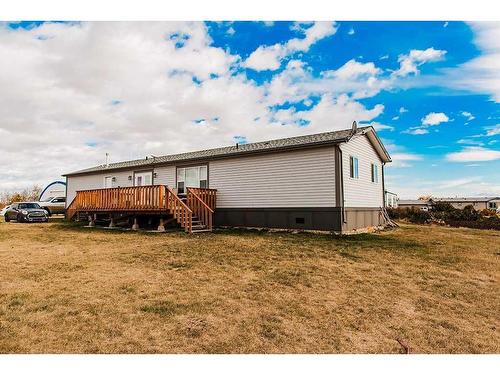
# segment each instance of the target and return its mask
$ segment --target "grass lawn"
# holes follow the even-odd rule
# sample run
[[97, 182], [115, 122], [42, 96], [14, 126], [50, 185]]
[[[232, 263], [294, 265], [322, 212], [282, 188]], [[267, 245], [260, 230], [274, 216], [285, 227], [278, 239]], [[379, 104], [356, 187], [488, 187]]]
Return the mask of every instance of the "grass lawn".
[[480, 230], [408, 225], [394, 231], [345, 237], [305, 234], [241, 232], [233, 231], [199, 235], [135, 233], [83, 228], [68, 224], [22, 224], [1, 222], [0, 227], [0, 353], [368, 353], [398, 353], [402, 351], [398, 338], [407, 342], [415, 353], [500, 353], [500, 232]]

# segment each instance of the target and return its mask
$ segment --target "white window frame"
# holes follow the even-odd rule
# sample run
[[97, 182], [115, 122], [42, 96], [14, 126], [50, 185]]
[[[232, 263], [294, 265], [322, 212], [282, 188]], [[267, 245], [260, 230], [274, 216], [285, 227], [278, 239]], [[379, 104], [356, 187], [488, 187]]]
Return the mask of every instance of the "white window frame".
[[378, 171], [378, 164], [374, 163], [371, 163], [371, 174], [370, 172], [371, 178], [371, 182], [373, 183], [377, 183], [379, 182]]
[[[353, 155], [349, 155], [349, 177], [352, 179], [354, 179], [358, 180], [359, 178], [359, 159], [358, 157]], [[352, 176], [351, 173], [351, 161], [352, 163]]]
[[[186, 193], [186, 187], [208, 188], [208, 164], [203, 164], [201, 165], [195, 165], [191, 166], [177, 167], [176, 174], [176, 185], [177, 191], [180, 191], [182, 193]], [[197, 178], [198, 182], [196, 186], [186, 185], [186, 169], [197, 169]], [[179, 188], [179, 183], [183, 183], [182, 188]], [[204, 184], [206, 186], [200, 186]]]
[[[135, 171], [133, 175], [133, 186], [149, 186], [153, 185], [153, 171]], [[144, 184], [138, 185], [137, 182], [137, 177], [147, 176], [145, 175], [150, 176], [150, 183], [148, 184]]]

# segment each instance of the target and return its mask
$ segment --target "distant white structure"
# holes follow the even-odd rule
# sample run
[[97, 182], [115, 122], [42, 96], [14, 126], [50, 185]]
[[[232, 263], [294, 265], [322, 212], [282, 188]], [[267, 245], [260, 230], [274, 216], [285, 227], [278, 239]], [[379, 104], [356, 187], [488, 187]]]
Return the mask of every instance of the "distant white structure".
[[398, 197], [396, 193], [391, 192], [387, 190], [385, 190], [385, 203], [386, 207], [395, 208], [399, 207], [398, 206]]
[[52, 198], [59, 197], [66, 197], [66, 183], [62, 181], [54, 181], [46, 186], [42, 191], [40, 195], [38, 200], [40, 201], [44, 201]]

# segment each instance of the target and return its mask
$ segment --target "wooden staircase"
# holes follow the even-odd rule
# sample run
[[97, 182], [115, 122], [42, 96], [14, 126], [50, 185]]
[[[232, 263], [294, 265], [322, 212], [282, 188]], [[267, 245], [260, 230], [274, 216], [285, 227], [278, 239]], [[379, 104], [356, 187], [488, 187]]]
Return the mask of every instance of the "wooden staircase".
[[188, 233], [210, 232], [213, 228], [213, 216], [216, 203], [216, 189], [187, 188], [186, 194], [178, 196], [170, 187], [163, 185], [152, 185], [135, 187], [99, 189], [77, 191], [76, 196], [66, 210], [66, 218], [70, 220], [82, 214], [88, 215], [96, 213], [115, 213], [172, 215], [180, 226]]

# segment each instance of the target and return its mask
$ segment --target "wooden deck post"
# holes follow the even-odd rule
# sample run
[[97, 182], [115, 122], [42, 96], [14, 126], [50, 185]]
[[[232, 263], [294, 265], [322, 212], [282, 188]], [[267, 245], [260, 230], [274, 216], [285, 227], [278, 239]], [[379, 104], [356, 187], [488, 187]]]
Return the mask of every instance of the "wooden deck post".
[[160, 222], [158, 228], [156, 229], [160, 232], [165, 232], [164, 219], [162, 218], [160, 218]]
[[134, 217], [134, 224], [132, 226], [132, 230], [137, 230], [139, 229], [139, 225], [136, 217]]
[[114, 228], [115, 226], [114, 218], [113, 215], [110, 215], [110, 219], [109, 228]]

